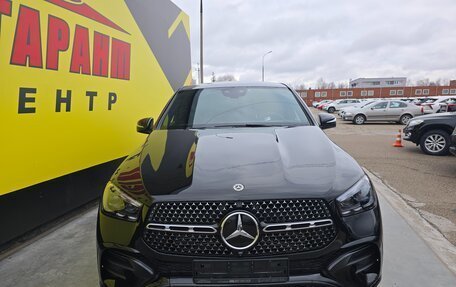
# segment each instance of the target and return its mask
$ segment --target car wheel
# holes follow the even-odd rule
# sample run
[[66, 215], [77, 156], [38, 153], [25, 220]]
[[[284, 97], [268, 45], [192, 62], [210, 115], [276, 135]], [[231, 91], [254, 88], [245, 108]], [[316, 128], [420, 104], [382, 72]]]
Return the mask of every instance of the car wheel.
[[424, 153], [431, 155], [438, 155], [436, 156], [447, 155], [449, 152], [450, 142], [450, 138], [448, 133], [444, 131], [440, 130], [432, 130], [422, 135], [420, 142], [420, 147]]
[[404, 125], [407, 125], [408, 123], [412, 118], [412, 116], [408, 114], [405, 114], [401, 116], [400, 119], [400, 123]]
[[335, 112], [335, 108], [334, 107], [330, 107], [329, 109], [328, 107], [328, 112], [330, 113], [334, 113]]
[[364, 115], [356, 115], [353, 120], [353, 123], [357, 125], [360, 125], [365, 124], [363, 123], [367, 120], [366, 119]]

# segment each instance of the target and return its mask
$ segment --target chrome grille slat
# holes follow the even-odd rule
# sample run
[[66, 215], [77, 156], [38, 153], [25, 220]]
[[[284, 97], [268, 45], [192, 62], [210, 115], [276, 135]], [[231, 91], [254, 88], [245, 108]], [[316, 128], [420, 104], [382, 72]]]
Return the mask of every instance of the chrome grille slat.
[[263, 226], [263, 232], [267, 233], [276, 232], [289, 231], [306, 229], [310, 229], [320, 227], [329, 226], [333, 225], [333, 221], [330, 219], [325, 219], [321, 220], [312, 221], [296, 222], [285, 223], [269, 224], [262, 224]]
[[150, 223], [145, 227], [150, 230], [161, 231], [172, 232], [191, 233], [212, 234], [216, 233], [217, 231], [216, 226], [189, 225], [164, 224]]

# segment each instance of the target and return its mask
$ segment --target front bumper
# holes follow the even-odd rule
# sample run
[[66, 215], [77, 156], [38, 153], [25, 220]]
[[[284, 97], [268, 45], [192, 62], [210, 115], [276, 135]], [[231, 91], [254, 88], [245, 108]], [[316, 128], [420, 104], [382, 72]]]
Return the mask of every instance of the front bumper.
[[[324, 248], [316, 251], [283, 255], [243, 258], [239, 257], [194, 258], [190, 256], [171, 255], [159, 253], [149, 247], [142, 238], [140, 228], [128, 243], [115, 243], [106, 236], [103, 241], [102, 230], [106, 227], [100, 227], [100, 219], [97, 233], [100, 286], [107, 287], [124, 287], [199, 286], [256, 286], [260, 285], [273, 286], [307, 286], [366, 287], [377, 286], [381, 279], [382, 251], [382, 233], [380, 209], [378, 205], [374, 208], [360, 214], [338, 219], [338, 234], [331, 244]], [[279, 281], [270, 281], [266, 279], [259, 284], [258, 278], [248, 278], [238, 281], [234, 278], [228, 283], [221, 284], [209, 281], [205, 284], [195, 280], [194, 260], [244, 260], [248, 261], [269, 259], [273, 259], [284, 258], [288, 260], [289, 265], [285, 280]], [[103, 222], [104, 214], [100, 213]]]
[[344, 114], [342, 117], [343, 120], [348, 121], [352, 121], [353, 119], [353, 115], [349, 114], [351, 115]]
[[450, 152], [451, 153], [456, 156], [456, 145], [452, 146], [451, 146], [449, 150]]
[[404, 135], [403, 138], [404, 140], [412, 142], [416, 144], [420, 143], [419, 142], [419, 136], [417, 131], [419, 127], [419, 125], [417, 126], [411, 126], [413, 127], [406, 126], [403, 130]]
[[[320, 273], [312, 273], [301, 275], [293, 275], [287, 276], [286, 280], [275, 282], [268, 281], [267, 277], [260, 283], [269, 286], [329, 286], [338, 287], [377, 286], [381, 279], [381, 246], [374, 244], [364, 244], [358, 247], [349, 248], [326, 262], [325, 267]], [[141, 257], [141, 255], [117, 249], [107, 249], [103, 250], [99, 250], [99, 259], [101, 263], [101, 277], [100, 286], [105, 287], [111, 287], [114, 281], [116, 287], [121, 287], [125, 286], [134, 287], [157, 287], [180, 286], [184, 287], [197, 286], [259, 286], [259, 282], [253, 283], [249, 283], [249, 279], [240, 279], [232, 278], [230, 283], [218, 284], [209, 282], [205, 284], [197, 283], [192, 276], [179, 275], [170, 277], [160, 275], [157, 271], [161, 267], [155, 266], [146, 259]]]

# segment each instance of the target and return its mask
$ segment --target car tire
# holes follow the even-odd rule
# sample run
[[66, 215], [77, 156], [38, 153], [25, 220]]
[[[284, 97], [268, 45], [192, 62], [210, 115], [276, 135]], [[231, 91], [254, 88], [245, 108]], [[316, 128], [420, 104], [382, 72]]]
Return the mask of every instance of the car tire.
[[334, 113], [335, 112], [335, 108], [333, 107], [329, 107], [328, 109], [328, 113]]
[[360, 115], [356, 115], [353, 119], [353, 123], [357, 125], [361, 125], [365, 123], [366, 119], [364, 115], [358, 114]]
[[427, 132], [421, 137], [420, 142], [420, 147], [423, 152], [429, 155], [441, 156], [450, 154], [449, 153], [450, 141], [450, 137], [448, 133], [442, 130], [432, 130]]
[[404, 125], [407, 125], [409, 121], [413, 118], [413, 116], [409, 114], [405, 114], [401, 116], [399, 122]]

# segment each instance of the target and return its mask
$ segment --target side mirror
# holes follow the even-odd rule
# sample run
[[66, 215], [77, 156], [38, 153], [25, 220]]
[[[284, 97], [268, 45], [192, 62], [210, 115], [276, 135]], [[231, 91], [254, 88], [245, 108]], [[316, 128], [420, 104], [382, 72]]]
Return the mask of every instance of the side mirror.
[[149, 134], [152, 132], [153, 128], [154, 121], [153, 118], [143, 118], [137, 122], [137, 132], [140, 133]]
[[335, 116], [329, 114], [321, 113], [320, 115], [319, 113], [320, 127], [321, 129], [325, 129], [332, 128], [336, 127], [336, 120]]

